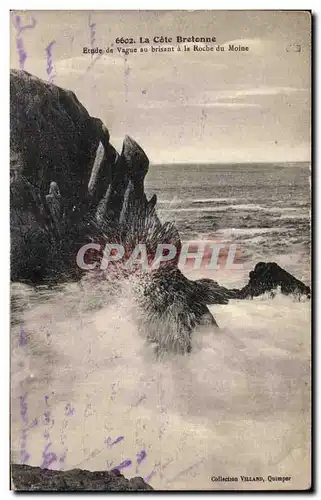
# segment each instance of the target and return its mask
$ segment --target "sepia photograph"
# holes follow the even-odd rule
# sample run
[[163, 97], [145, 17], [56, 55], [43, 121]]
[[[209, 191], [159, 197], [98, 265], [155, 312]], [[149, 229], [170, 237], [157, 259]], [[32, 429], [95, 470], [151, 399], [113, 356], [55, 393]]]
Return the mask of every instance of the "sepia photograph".
[[311, 368], [312, 348], [311, 315], [311, 135], [312, 14], [307, 10], [11, 10], [10, 21], [10, 489], [16, 491], [302, 491], [311, 489]]

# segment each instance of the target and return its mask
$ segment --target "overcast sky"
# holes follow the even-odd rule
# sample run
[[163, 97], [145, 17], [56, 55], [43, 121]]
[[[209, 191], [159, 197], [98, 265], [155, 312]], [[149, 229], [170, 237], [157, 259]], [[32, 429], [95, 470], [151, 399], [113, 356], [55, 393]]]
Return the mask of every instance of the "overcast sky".
[[[24, 69], [47, 80], [48, 54], [46, 47], [54, 41], [51, 48], [54, 83], [73, 90], [91, 114], [100, 117], [110, 130], [111, 141], [119, 150], [125, 133], [130, 135], [140, 143], [153, 163], [169, 162], [290, 161], [310, 161], [310, 14], [300, 12], [238, 11], [126, 11], [97, 11], [90, 13], [86, 11], [18, 11], [11, 14], [11, 68], [19, 68], [18, 39], [22, 40], [27, 57], [24, 63]], [[231, 43], [249, 45], [249, 52], [188, 52], [132, 54], [126, 57], [117, 53], [106, 55], [97, 60], [82, 53], [82, 48], [92, 46], [106, 48], [114, 44], [116, 37], [146, 37], [163, 36], [178, 36], [215, 36], [218, 44], [227, 46]], [[19, 26], [31, 25], [34, 17], [35, 26], [18, 32], [17, 14], [21, 18]], [[296, 51], [294, 46], [300, 46], [300, 51]]]

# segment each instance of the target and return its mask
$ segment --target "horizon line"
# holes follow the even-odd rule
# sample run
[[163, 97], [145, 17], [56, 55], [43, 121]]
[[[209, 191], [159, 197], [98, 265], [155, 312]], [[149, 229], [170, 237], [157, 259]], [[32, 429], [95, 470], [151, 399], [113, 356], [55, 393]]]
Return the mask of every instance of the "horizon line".
[[171, 165], [187, 164], [192, 165], [196, 164], [213, 165], [220, 165], [227, 164], [225, 165], [234, 164], [262, 164], [260, 165], [269, 164], [289, 164], [312, 163], [312, 160], [298, 160], [276, 161], [278, 160], [270, 161], [261, 161], [263, 160], [255, 161], [256, 160], [250, 161], [243, 161], [239, 160], [227, 161], [210, 161], [212, 160], [204, 161], [192, 161], [188, 160], [180, 161], [173, 161], [167, 160], [169, 161], [158, 162], [154, 162], [150, 161], [150, 166], [156, 166], [172, 164]]

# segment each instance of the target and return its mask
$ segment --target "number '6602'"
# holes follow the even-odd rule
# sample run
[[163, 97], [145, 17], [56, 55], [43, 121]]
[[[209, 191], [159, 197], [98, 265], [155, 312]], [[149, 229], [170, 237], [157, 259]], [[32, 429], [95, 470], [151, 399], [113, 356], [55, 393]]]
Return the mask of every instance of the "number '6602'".
[[128, 44], [135, 43], [133, 38], [131, 38], [117, 37], [115, 41], [116, 44], [123, 44], [130, 43]]

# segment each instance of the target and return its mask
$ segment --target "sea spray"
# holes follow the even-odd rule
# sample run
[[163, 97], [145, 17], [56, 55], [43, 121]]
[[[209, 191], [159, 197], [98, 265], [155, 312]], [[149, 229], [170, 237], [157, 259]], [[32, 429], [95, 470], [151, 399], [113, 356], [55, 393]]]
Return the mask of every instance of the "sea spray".
[[[310, 317], [309, 302], [296, 302], [293, 308], [293, 298], [278, 295], [273, 299], [266, 297], [243, 301], [231, 301], [229, 305], [211, 307], [221, 329], [201, 328], [192, 335], [192, 352], [185, 356], [170, 354], [159, 359], [136, 322], [141, 313], [131, 284], [124, 284], [110, 297], [110, 282], [93, 283], [88, 279], [80, 283], [71, 283], [52, 290], [46, 288], [36, 291], [30, 287], [13, 284], [14, 301], [21, 307], [12, 328], [12, 457], [19, 462], [19, 399], [21, 381], [28, 396], [28, 410], [31, 419], [41, 414], [44, 394], [50, 394], [52, 412], [55, 422], [49, 433], [52, 445], [61, 457], [68, 448], [63, 468], [79, 467], [91, 470], [105, 470], [107, 461], [113, 467], [129, 459], [134, 465], [138, 451], [146, 449], [146, 458], [140, 463], [139, 474], [149, 478], [152, 487], [165, 489], [190, 488], [212, 489], [216, 487], [210, 477], [228, 474], [250, 476], [280, 475], [291, 457], [291, 467], [301, 467], [309, 450], [309, 437], [305, 431], [309, 418], [310, 339], [308, 335]], [[43, 449], [43, 429], [37, 426], [29, 430], [28, 442], [31, 465], [41, 465]], [[28, 352], [22, 355], [19, 345], [20, 321], [28, 333]], [[67, 402], [75, 411], [64, 431], [64, 444], [60, 442]], [[125, 437], [109, 449], [103, 444], [107, 435], [116, 440], [119, 435]], [[126, 478], [135, 475], [135, 466], [123, 469]], [[51, 463], [52, 468], [61, 468], [61, 464]]]

